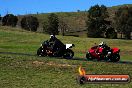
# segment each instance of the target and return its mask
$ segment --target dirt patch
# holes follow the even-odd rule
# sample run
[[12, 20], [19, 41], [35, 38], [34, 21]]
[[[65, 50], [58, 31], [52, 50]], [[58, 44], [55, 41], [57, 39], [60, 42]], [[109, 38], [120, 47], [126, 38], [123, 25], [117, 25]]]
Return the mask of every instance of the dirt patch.
[[43, 66], [41, 65], [46, 65], [58, 67], [75, 67], [75, 65], [66, 64], [62, 64], [56, 63], [52, 61], [46, 63], [41, 61], [33, 61], [32, 64], [36, 67]]
[[40, 66], [44, 64], [44, 62], [40, 61], [34, 61], [31, 63], [37, 67]]
[[60, 64], [52, 62], [49, 62], [45, 64], [47, 65], [60, 67], [73, 67], [73, 65], [65, 64]]
[[51, 63], [53, 64], [49, 63], [46, 63], [47, 65], [60, 67], [72, 67], [72, 65], [66, 64], [61, 64]]

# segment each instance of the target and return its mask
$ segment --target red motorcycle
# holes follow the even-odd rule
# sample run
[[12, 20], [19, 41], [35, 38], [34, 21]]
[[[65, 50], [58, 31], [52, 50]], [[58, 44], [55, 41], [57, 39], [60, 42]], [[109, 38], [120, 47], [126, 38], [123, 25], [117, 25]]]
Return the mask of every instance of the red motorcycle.
[[120, 49], [118, 48], [111, 48], [107, 46], [95, 46], [91, 48], [91, 50], [90, 48], [86, 54], [86, 58], [89, 60], [97, 59], [98, 61], [102, 60], [116, 62], [120, 60], [120, 53], [119, 55]]

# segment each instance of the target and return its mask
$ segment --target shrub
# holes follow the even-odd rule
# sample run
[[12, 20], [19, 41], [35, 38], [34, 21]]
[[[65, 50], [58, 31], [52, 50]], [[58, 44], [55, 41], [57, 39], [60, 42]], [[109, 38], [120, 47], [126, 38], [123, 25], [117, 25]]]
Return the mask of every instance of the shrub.
[[39, 23], [37, 18], [32, 16], [26, 16], [22, 18], [21, 23], [21, 27], [26, 30], [31, 31], [35, 31], [33, 32], [37, 31], [38, 26], [39, 28]]
[[108, 28], [105, 34], [106, 38], [116, 39], [117, 37], [117, 32], [115, 32], [114, 28]]
[[4, 26], [7, 25], [5, 26], [10, 26], [15, 27], [17, 23], [18, 19], [16, 15], [15, 17], [13, 14], [8, 14], [4, 16], [2, 20], [2, 25]]
[[49, 34], [53, 34], [58, 35], [59, 33], [58, 29], [59, 25], [59, 20], [57, 15], [53, 13], [51, 13], [48, 17], [48, 21], [47, 21], [43, 23], [43, 28], [44, 32], [48, 33]]

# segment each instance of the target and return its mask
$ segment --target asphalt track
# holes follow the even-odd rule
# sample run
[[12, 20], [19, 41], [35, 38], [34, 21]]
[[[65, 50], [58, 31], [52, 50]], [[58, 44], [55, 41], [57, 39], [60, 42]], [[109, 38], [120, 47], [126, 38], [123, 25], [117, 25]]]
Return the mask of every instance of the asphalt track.
[[[6, 54], [15, 55], [19, 55], [30, 56], [34, 56], [39, 57], [35, 54], [24, 53], [10, 52], [0, 52], [0, 54]], [[109, 62], [107, 63], [111, 63], [124, 64], [131, 64], [132, 66], [132, 61], [121, 61], [117, 62]], [[75, 58], [71, 59], [72, 60], [86, 61], [88, 61], [84, 58], [73, 57]], [[99, 62], [107, 62], [105, 61], [98, 61]], [[64, 59], [62, 58], [58, 58], [57, 56], [57, 59]], [[97, 61], [93, 61], [93, 62], [97, 62]], [[52, 57], [51, 56], [51, 58], [52, 58]]]

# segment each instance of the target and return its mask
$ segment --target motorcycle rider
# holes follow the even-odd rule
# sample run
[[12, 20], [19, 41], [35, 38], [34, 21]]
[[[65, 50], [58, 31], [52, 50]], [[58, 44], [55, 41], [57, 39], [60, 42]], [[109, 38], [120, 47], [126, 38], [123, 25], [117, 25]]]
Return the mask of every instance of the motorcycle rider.
[[63, 48], [64, 50], [64, 45], [60, 40], [55, 37], [55, 35], [50, 35], [50, 39], [49, 42], [51, 43], [51, 47], [55, 55], [56, 53], [57, 55], [60, 54], [61, 55]]
[[108, 47], [108, 46], [105, 42], [101, 42], [99, 45], [99, 47], [103, 48], [102, 54], [105, 55], [109, 52], [107, 51], [110, 51], [110, 47]]

